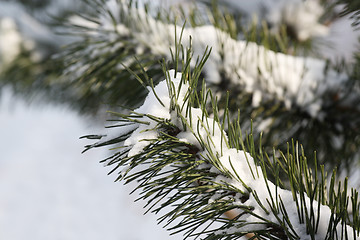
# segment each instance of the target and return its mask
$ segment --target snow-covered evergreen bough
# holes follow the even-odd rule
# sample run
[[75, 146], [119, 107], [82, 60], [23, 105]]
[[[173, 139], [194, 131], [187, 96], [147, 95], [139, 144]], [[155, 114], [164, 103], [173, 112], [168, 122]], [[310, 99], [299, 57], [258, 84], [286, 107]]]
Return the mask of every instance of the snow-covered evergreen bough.
[[[330, 186], [326, 187], [324, 168], [315, 169], [314, 173], [308, 168], [306, 158], [296, 144], [278, 158], [271, 159], [262, 151], [261, 146], [255, 147], [251, 134], [243, 137], [238, 120], [231, 123], [226, 107], [224, 119], [220, 119], [218, 112], [217, 101], [206, 87], [204, 82], [198, 87], [200, 72], [208, 55], [204, 55], [192, 72], [189, 68], [190, 58], [183, 62], [182, 72], [164, 69], [165, 80], [154, 87], [148, 87], [149, 93], [142, 106], [128, 114], [114, 113], [119, 123], [111, 126], [112, 132], [111, 136], [85, 136], [92, 139], [105, 138], [92, 145], [88, 145], [86, 149], [111, 145], [115, 153], [104, 161], [105, 165], [114, 167], [111, 173], [119, 171], [117, 180], [128, 182], [137, 181], [141, 199], [147, 200], [147, 208], [157, 213], [162, 209], [165, 213], [159, 220], [175, 233], [183, 232], [185, 237], [194, 237], [199, 236], [203, 239], [246, 239], [249, 233], [256, 239], [359, 239], [360, 227], [358, 193], [354, 190], [348, 195], [346, 183], [335, 183], [335, 176], [333, 176]], [[285, 183], [290, 190], [284, 190]], [[153, 86], [151, 79], [148, 85]]]

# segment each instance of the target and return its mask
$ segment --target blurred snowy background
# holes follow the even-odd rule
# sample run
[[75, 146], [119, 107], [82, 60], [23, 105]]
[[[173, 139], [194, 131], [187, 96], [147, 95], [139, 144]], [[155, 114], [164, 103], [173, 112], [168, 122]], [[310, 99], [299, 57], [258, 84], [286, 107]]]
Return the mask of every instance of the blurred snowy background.
[[[110, 240], [181, 239], [180, 235], [170, 237], [162, 227], [156, 224], [156, 216], [149, 214], [143, 216], [142, 202], [134, 203], [137, 194], [129, 196], [130, 187], [113, 182], [115, 176], [106, 176], [107, 170], [97, 162], [107, 156], [106, 150], [102, 149], [81, 154], [86, 141], [78, 140], [80, 136], [95, 133], [101, 133], [103, 129], [103, 122], [85, 117], [65, 106], [46, 103], [38, 99], [30, 103], [25, 99], [17, 95], [9, 88], [0, 88], [0, 239], [13, 240], [45, 240], [52, 239], [56, 240], [103, 239]], [[2, 0], [0, 4], [0, 69], [15, 57], [20, 46], [33, 50], [40, 41], [58, 47], [69, 40], [57, 36], [43, 23], [49, 21], [48, 14], [56, 15], [68, 8], [81, 8], [70, 0], [52, 1], [45, 9], [28, 11], [24, 7], [29, 1]], [[349, 60], [353, 51], [357, 46], [356, 32], [351, 27], [348, 20], [340, 20], [331, 25], [326, 40], [332, 42], [332, 47], [322, 46], [322, 51], [328, 58], [337, 59], [344, 57]], [[259, 13], [265, 1], [242, 0], [238, 5], [244, 12]], [[32, 57], [36, 60], [42, 58], [44, 53], [39, 51]], [[268, 1], [265, 5], [278, 7], [278, 5], [268, 3], [273, 1]], [[231, 7], [235, 1], [227, 1]], [[42, 1], [32, 1], [38, 4]]]
[[36, 240], [56, 239], [61, 240], [74, 240], [83, 239], [92, 240], [105, 239], [110, 240], [177, 239], [181, 238], [169, 238], [168, 233], [160, 226], [156, 224], [156, 216], [148, 214], [143, 217], [142, 203], [134, 203], [135, 195], [129, 196], [130, 188], [113, 182], [115, 176], [106, 176], [107, 170], [97, 162], [106, 156], [104, 151], [93, 151], [81, 154], [85, 143], [79, 140], [79, 136], [98, 131], [100, 126], [94, 122], [87, 120], [65, 107], [42, 104], [38, 105], [34, 103], [30, 105], [19, 98], [14, 98], [9, 90], [3, 90], [0, 102], [0, 131], [1, 135], [0, 146], [0, 239], [15, 240], [31, 239]]

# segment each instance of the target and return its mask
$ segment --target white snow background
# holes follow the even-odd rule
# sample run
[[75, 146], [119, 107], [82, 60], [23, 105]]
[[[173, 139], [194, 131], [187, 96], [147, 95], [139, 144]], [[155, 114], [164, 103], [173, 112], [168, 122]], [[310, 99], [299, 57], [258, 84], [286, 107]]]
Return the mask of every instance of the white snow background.
[[8, 89], [2, 92], [0, 101], [0, 239], [9, 240], [85, 240], [144, 240], [181, 239], [180, 235], [172, 237], [160, 226], [156, 224], [156, 216], [149, 214], [143, 216], [142, 202], [134, 203], [135, 195], [129, 197], [130, 188], [113, 182], [115, 175], [107, 176], [108, 168], [104, 168], [97, 162], [106, 156], [106, 148], [91, 151], [81, 154], [83, 147], [90, 140], [79, 140], [80, 136], [88, 134], [102, 132], [102, 127], [94, 127], [94, 122], [89, 120], [66, 108], [60, 106], [27, 104], [24, 100], [14, 97]]

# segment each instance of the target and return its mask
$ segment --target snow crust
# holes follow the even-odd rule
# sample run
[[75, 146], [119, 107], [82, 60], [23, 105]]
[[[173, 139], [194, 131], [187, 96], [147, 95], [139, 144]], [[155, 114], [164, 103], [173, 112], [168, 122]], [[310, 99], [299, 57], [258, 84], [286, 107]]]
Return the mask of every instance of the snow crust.
[[[247, 152], [226, 147], [227, 138], [226, 133], [222, 131], [218, 123], [210, 118], [203, 118], [201, 109], [191, 108], [191, 116], [185, 116], [186, 112], [181, 113], [192, 127], [185, 130], [180, 122], [178, 117], [170, 110], [170, 102], [169, 85], [173, 85], [177, 91], [180, 86], [181, 73], [175, 74], [174, 70], [169, 70], [170, 81], [162, 81], [155, 88], [155, 92], [163, 104], [160, 103], [153, 92], [150, 92], [143, 105], [135, 111], [161, 117], [168, 120], [177, 125], [178, 128], [182, 130], [177, 136], [180, 140], [197, 146], [201, 151], [198, 156], [201, 156], [211, 160], [210, 156], [217, 156], [221, 164], [220, 168], [211, 167], [211, 171], [219, 174], [213, 181], [220, 183], [226, 182], [243, 192], [247, 193], [251, 196], [245, 202], [241, 201], [241, 194], [236, 194], [234, 205], [245, 205], [255, 207], [253, 212], [260, 217], [256, 217], [253, 215], [244, 214], [239, 220], [251, 223], [259, 222], [262, 217], [273, 222], [278, 222], [276, 217], [271, 211], [269, 214], [260, 207], [255, 197], [255, 194], [267, 210], [271, 206], [267, 201], [271, 202], [271, 198], [275, 199], [278, 198], [283, 202], [288, 216], [296, 234], [302, 239], [312, 239], [306, 232], [306, 225], [299, 220], [296, 204], [291, 191], [278, 188], [272, 183], [265, 179], [260, 167], [256, 165], [253, 158]], [[145, 117], [141, 120], [148, 120], [150, 124], [140, 126], [124, 143], [131, 148], [129, 156], [132, 156], [142, 151], [150, 142], [145, 140], [151, 138], [155, 140], [158, 134], [155, 128], [156, 122]], [[316, 239], [325, 239], [331, 215], [331, 212], [328, 206], [320, 205], [319, 227], [317, 232]], [[251, 224], [244, 226], [235, 226], [229, 229], [227, 233], [238, 231], [252, 231], [266, 228], [261, 224]], [[180, 96], [177, 100], [177, 104], [182, 105], [185, 98], [187, 88], [190, 87], [186, 84], [182, 83], [180, 91]], [[316, 218], [318, 213], [318, 201], [309, 202], [310, 200], [306, 195], [305, 200], [308, 212], [312, 204]], [[353, 236], [352, 227], [346, 226], [345, 230], [352, 239], [360, 239], [358, 236]], [[209, 203], [220, 200], [221, 195], [214, 193], [214, 195], [209, 201]], [[341, 236], [341, 224], [338, 225], [337, 232]], [[281, 211], [278, 216], [281, 220], [283, 217]], [[226, 172], [230, 173], [230, 178], [225, 175]], [[204, 142], [209, 146], [204, 148]]]

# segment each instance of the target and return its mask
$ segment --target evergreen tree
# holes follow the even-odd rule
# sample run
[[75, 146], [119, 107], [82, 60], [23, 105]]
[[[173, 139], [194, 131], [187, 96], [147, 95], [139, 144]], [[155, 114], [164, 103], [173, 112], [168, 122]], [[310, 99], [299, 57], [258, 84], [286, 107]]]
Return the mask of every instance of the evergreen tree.
[[[108, 134], [84, 136], [99, 141], [86, 147], [85, 151], [93, 148], [111, 146], [113, 154], [102, 162], [114, 168], [109, 172], [118, 174], [117, 180], [128, 182], [135, 181], [148, 210], [164, 214], [158, 219], [174, 233], [183, 233], [184, 237], [208, 239], [359, 239], [360, 226], [358, 192], [349, 188], [348, 178], [338, 180], [336, 167], [340, 169], [340, 174], [350, 174], [359, 167], [359, 71], [359, 52], [354, 53], [353, 62], [333, 62], [316, 49], [317, 37], [327, 35], [329, 24], [340, 16], [353, 13], [353, 24], [357, 26], [359, 6], [353, 1], [277, 1], [277, 12], [265, 4], [261, 11], [266, 17], [257, 21], [247, 16], [242, 5], [233, 1], [202, 1], [169, 10], [130, 1], [114, 0], [88, 0], [86, 14], [70, 15], [60, 29], [77, 36], [75, 40], [57, 55], [56, 61], [63, 63], [48, 72], [64, 71], [62, 75], [47, 85], [47, 92], [61, 88], [60, 97], [65, 97], [68, 102], [76, 102], [79, 111], [95, 113], [106, 103], [112, 110]], [[40, 82], [44, 83], [49, 78], [38, 78]], [[344, 10], [337, 12], [338, 6], [345, 6]]]

